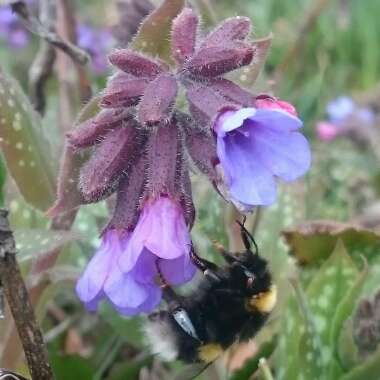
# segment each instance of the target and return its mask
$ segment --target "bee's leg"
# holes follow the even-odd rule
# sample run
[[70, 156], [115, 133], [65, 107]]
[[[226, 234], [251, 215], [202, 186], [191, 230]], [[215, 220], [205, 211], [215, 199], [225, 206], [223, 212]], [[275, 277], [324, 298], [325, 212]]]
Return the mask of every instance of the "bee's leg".
[[258, 247], [256, 242], [254, 238], [245, 227], [244, 225], [246, 220], [246, 217], [244, 217], [243, 222], [241, 222], [238, 220], [236, 221], [239, 225], [241, 229], [241, 237], [244, 245], [248, 252], [249, 251], [251, 250], [251, 242], [254, 246], [255, 250], [254, 254], [258, 254]]
[[158, 264], [158, 262], [156, 262], [156, 269], [157, 267], [159, 285], [162, 291], [163, 298], [164, 300], [167, 304], [170, 311], [174, 310], [180, 307], [181, 307], [181, 300], [180, 298], [169, 284], [168, 284], [163, 276]]
[[196, 340], [200, 341], [196, 331], [188, 313], [183, 306], [181, 301], [181, 297], [177, 295], [177, 294], [170, 285], [167, 284], [163, 276], [157, 263], [156, 264], [159, 276], [160, 284], [163, 294], [163, 298], [168, 306], [169, 312], [175, 321], [185, 332]]
[[228, 252], [223, 246], [222, 244], [216, 241], [213, 241], [213, 245], [216, 250], [221, 254], [227, 263], [231, 264], [237, 261], [235, 257]]
[[220, 277], [217, 274], [218, 266], [215, 264], [209, 261], [198, 256], [195, 251], [193, 245], [191, 245], [190, 253], [190, 257], [194, 265], [207, 277], [215, 281], [220, 281]]

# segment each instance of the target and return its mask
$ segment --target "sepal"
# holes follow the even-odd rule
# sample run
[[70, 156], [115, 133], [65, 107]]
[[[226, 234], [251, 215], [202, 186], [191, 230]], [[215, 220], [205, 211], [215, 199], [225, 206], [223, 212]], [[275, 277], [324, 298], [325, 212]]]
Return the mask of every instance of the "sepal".
[[197, 33], [197, 29], [199, 21], [197, 16], [192, 9], [186, 8], [173, 20], [172, 29], [172, 40], [171, 42], [172, 54], [175, 59], [179, 64], [183, 64], [189, 57], [193, 55], [195, 49]]

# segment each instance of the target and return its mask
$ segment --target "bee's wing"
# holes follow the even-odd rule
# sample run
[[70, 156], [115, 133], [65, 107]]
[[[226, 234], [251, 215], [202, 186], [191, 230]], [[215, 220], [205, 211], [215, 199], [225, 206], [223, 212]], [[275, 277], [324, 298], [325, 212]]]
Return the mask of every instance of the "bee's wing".
[[213, 362], [211, 362], [206, 364], [204, 363], [196, 363], [184, 366], [176, 373], [172, 379], [173, 380], [194, 380], [206, 370]]
[[13, 372], [5, 370], [5, 369], [0, 368], [0, 380], [27, 380], [26, 378]]

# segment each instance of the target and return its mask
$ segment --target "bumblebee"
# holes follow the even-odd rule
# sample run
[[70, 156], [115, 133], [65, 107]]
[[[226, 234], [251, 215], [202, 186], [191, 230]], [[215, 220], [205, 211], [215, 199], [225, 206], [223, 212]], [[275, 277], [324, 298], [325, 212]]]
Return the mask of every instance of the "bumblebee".
[[[204, 274], [196, 290], [187, 296], [177, 295], [172, 288], [161, 279], [164, 299], [167, 305], [167, 309], [156, 312], [149, 316], [144, 328], [148, 343], [153, 354], [157, 354], [162, 360], [169, 361], [178, 359], [186, 363], [201, 363], [206, 366], [216, 359], [235, 342], [246, 341], [255, 336], [267, 319], [276, 302], [276, 288], [272, 281], [267, 261], [259, 256], [257, 246], [252, 236], [245, 228], [243, 223], [238, 222], [241, 229], [241, 235], [245, 248], [243, 253], [231, 254], [219, 246], [219, 250], [224, 257], [225, 265], [219, 266], [198, 256], [192, 246], [191, 251], [191, 258], [193, 262]], [[250, 250], [253, 245], [254, 251]]]

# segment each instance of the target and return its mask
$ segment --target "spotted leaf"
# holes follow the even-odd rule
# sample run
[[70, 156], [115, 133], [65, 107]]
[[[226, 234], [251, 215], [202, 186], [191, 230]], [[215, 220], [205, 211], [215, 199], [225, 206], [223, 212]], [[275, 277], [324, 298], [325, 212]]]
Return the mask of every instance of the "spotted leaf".
[[28, 99], [15, 79], [6, 74], [0, 68], [0, 146], [3, 153], [8, 170], [15, 181], [20, 192], [26, 201], [34, 207], [44, 211], [47, 209], [54, 199], [55, 191], [55, 178], [54, 174], [56, 161], [49, 150], [49, 145], [43, 133], [40, 118], [33, 109]]

